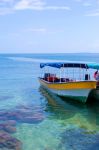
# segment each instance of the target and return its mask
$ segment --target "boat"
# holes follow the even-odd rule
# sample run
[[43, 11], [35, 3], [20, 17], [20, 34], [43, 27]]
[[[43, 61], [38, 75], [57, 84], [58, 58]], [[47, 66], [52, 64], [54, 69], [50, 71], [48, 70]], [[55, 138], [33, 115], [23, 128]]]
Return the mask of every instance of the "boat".
[[[43, 75], [40, 76], [39, 79], [40, 84], [50, 92], [51, 92], [59, 96], [66, 97], [70, 98], [76, 101], [76, 100], [80, 102], [86, 103], [89, 96], [92, 90], [98, 89], [97, 88], [99, 84], [99, 81], [98, 81], [95, 79], [93, 74], [94, 74], [93, 70], [96, 69], [96, 70], [99, 69], [99, 64], [82, 63], [68, 62], [57, 62], [55, 63], [41, 63], [40, 66], [41, 69], [45, 68], [45, 70], [43, 70]], [[57, 70], [55, 73], [55, 69]], [[54, 73], [51, 72], [53, 71]], [[47, 66], [47, 70], [46, 68]], [[58, 74], [57, 72], [58, 70]]]

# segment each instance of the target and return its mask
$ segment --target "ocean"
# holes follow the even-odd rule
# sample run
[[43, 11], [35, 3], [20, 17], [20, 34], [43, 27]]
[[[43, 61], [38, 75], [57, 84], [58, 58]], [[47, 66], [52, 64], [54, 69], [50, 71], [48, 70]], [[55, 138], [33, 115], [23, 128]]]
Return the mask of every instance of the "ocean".
[[90, 62], [95, 62], [99, 63], [99, 54], [81, 53], [76, 54], [0, 54], [0, 150], [94, 150], [99, 150], [99, 104], [98, 100], [93, 103], [82, 104], [80, 103], [76, 103], [67, 99], [63, 99], [57, 96], [49, 94], [48, 92], [41, 88], [38, 81], [38, 77], [40, 73], [40, 69], [39, 66], [41, 62], [71, 61]]

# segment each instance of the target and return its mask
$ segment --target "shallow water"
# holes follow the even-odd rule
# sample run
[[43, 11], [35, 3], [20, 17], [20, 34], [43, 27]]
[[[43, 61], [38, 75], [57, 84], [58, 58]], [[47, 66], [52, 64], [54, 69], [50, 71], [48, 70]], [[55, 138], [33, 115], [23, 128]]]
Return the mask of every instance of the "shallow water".
[[32, 149], [39, 150], [94, 150], [92, 149], [98, 150], [99, 148], [99, 102], [95, 101], [94, 103], [82, 104], [73, 102], [68, 99], [64, 99], [47, 92], [40, 86], [37, 78], [40, 72], [39, 65], [40, 62], [55, 61], [59, 60], [78, 61], [99, 62], [98, 57], [99, 59], [99, 54], [49, 54], [22, 54], [20, 55], [16, 54], [14, 55], [8, 54], [4, 55], [0, 55], [0, 133], [6, 132], [6, 136], [4, 138], [6, 145], [1, 141], [2, 134], [0, 136], [0, 150], [11, 149], [11, 145], [13, 141], [10, 137], [10, 148], [7, 142], [7, 134], [13, 138], [17, 139], [16, 144], [12, 149], [15, 149], [15, 146], [20, 144], [21, 146], [17, 149], [26, 150], [34, 150]]

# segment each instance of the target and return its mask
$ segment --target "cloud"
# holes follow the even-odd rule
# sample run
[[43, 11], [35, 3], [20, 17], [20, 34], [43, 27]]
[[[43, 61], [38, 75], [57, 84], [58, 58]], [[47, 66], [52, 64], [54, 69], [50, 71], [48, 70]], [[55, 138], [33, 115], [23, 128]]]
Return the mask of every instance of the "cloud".
[[[73, 1], [78, 2], [82, 4], [82, 5], [87, 7], [92, 6], [92, 1], [94, 0], [75, 0]], [[95, 0], [94, 1], [95, 3]]]
[[97, 7], [99, 4], [99, 0], [73, 0], [78, 3], [79, 3], [83, 6], [89, 7], [90, 6], [94, 7], [95, 5]]
[[71, 10], [70, 7], [64, 6], [46, 6], [42, 9], [49, 10]]
[[[88, 8], [89, 12], [85, 12], [87, 13], [83, 16], [87, 16], [94, 17], [99, 16], [99, 0], [74, 0], [75, 2], [80, 3], [80, 5], [84, 6], [84, 7]], [[84, 8], [84, 10], [85, 10], [85, 9]]]
[[85, 15], [88, 16], [94, 17], [99, 16], [99, 12], [95, 12], [97, 13], [91, 13]]
[[63, 6], [51, 5], [52, 6], [47, 5], [47, 0], [46, 1], [44, 0], [0, 0], [0, 15], [4, 15], [7, 14], [20, 10], [33, 10], [37, 11], [48, 10], [70, 10], [70, 7], [62, 5]]
[[45, 2], [41, 0], [22, 0], [18, 2], [17, 2], [15, 6], [13, 7], [17, 10], [29, 9], [40, 10], [45, 6]]
[[85, 16], [95, 17], [99, 16], [99, 10], [95, 10], [95, 11], [87, 13]]
[[17, 10], [27, 9], [40, 10], [70, 10], [70, 7], [66, 6], [48, 6], [44, 0], [21, 0], [20, 2], [16, 3], [15, 8]]
[[46, 28], [30, 28], [23, 31], [26, 32], [31, 32], [40, 33], [44, 33], [53, 34], [65, 32], [64, 31], [63, 29], [55, 29], [51, 30]]

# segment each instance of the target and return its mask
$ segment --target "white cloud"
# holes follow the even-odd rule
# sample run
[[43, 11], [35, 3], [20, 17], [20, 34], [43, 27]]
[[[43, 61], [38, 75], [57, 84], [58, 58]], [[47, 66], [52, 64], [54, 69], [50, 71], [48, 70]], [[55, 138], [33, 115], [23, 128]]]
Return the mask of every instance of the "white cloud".
[[42, 9], [49, 10], [71, 10], [70, 7], [64, 6], [46, 6]]
[[[75, 2], [79, 2], [80, 3], [84, 6], [89, 7], [87, 6], [92, 6], [92, 1], [94, 0], [75, 0]], [[94, 1], [95, 3], [95, 0]]]
[[91, 17], [99, 16], [99, 0], [73, 0], [76, 2], [81, 4], [79, 5], [81, 5], [87, 8], [88, 7], [89, 12], [86, 12], [85, 16], [93, 16]]
[[21, 0], [20, 2], [16, 3], [15, 8], [17, 10], [27, 9], [40, 10], [69, 10], [71, 9], [67, 6], [48, 6], [44, 0]]
[[60, 29], [56, 29], [52, 30], [45, 28], [30, 28], [23, 31], [25, 32], [29, 32], [42, 33], [54, 34], [64, 32], [64, 30]]
[[46, 1], [44, 0], [0, 0], [0, 15], [4, 15], [15, 11], [22, 10], [27, 10], [27, 9], [39, 11], [38, 10], [40, 11], [43, 10], [70, 10], [70, 7], [62, 5], [63, 6], [51, 5], [52, 6], [47, 5], [47, 0]]
[[99, 0], [73, 0], [76, 2], [81, 4], [82, 5], [87, 7], [92, 6], [92, 7], [95, 6], [97, 7], [99, 4]]
[[93, 16], [91, 17], [99, 16], [99, 12], [95, 12], [97, 13], [91, 13], [85, 15], [87, 16]]
[[15, 6], [13, 7], [17, 10], [28, 9], [40, 10], [45, 6], [45, 2], [41, 0], [22, 0], [18, 2], [17, 2]]
[[99, 10], [95, 10], [95, 11], [87, 13], [85, 16], [95, 17], [99, 16]]

